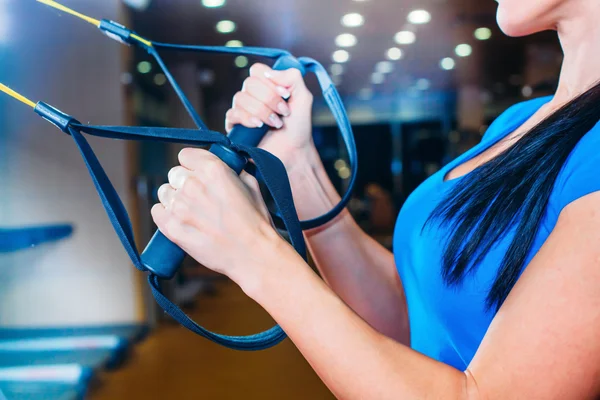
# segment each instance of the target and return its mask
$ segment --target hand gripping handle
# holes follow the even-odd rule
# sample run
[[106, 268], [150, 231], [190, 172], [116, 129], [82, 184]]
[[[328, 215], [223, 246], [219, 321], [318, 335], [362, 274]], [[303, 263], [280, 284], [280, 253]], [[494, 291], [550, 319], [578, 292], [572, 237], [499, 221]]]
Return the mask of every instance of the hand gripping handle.
[[[185, 252], [165, 236], [158, 229], [141, 255], [141, 259], [142, 263], [146, 269], [160, 278], [165, 279], [170, 279], [175, 275], [185, 256]], [[241, 125], [236, 125], [232, 130], [228, 136], [232, 142], [249, 146], [257, 146], [270, 128], [265, 125], [260, 128], [248, 128]], [[231, 150], [220, 145], [212, 145], [210, 151], [216, 155], [235, 171], [240, 174], [247, 162], [245, 158]], [[283, 56], [278, 59], [272, 69], [279, 70], [286, 70], [292, 68], [299, 69], [304, 76], [305, 74], [305, 68], [294, 56]]]

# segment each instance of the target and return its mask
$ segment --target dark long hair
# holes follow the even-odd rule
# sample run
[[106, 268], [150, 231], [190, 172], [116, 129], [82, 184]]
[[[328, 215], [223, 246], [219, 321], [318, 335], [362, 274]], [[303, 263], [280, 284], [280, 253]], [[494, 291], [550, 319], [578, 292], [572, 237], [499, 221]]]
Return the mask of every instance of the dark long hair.
[[556, 180], [570, 153], [581, 139], [600, 119], [600, 83], [596, 85], [557, 110], [526, 133], [513, 145], [460, 180], [428, 218], [423, 228], [435, 220], [442, 226], [449, 228], [452, 233], [447, 242], [443, 257], [442, 275], [447, 285], [459, 285], [467, 274], [474, 271], [483, 258], [508, 230], [516, 224], [515, 235], [502, 261], [486, 300], [487, 309], [499, 309], [519, 277], [543, 217]]

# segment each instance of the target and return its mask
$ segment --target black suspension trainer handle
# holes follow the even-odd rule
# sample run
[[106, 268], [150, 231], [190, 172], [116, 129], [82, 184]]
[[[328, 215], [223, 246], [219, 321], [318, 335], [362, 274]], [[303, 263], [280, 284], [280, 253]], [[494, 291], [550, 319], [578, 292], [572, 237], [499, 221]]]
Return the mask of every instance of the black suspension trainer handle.
[[[157, 230], [145, 249], [141, 255], [142, 264], [152, 273], [162, 279], [171, 279], [176, 273], [184, 259], [186, 254], [182, 249], [172, 242], [158, 230]], [[256, 147], [269, 130], [270, 128], [266, 125], [260, 128], [248, 128], [241, 125], [236, 125], [228, 135], [232, 142], [244, 145]], [[229, 149], [220, 145], [212, 145], [210, 151], [216, 155], [239, 175], [242, 171], [248, 161], [244, 157]], [[298, 69], [304, 77], [306, 72], [304, 66], [293, 56], [286, 55], [279, 58], [273, 66], [273, 70], [286, 70], [292, 68]]]

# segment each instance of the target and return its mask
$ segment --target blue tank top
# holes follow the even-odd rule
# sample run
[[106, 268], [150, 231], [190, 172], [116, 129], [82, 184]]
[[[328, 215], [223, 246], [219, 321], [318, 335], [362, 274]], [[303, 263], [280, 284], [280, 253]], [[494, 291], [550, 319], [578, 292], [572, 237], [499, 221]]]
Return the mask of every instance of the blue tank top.
[[[448, 164], [421, 184], [407, 199], [401, 210], [396, 223], [393, 245], [395, 261], [406, 295], [410, 324], [411, 347], [417, 351], [461, 370], [466, 369], [478, 348], [494, 316], [494, 311], [486, 311], [486, 298], [503, 257], [514, 235], [514, 228], [508, 232], [486, 256], [473, 274], [468, 274], [459, 288], [447, 286], [441, 277], [443, 248], [441, 244], [451, 234], [433, 224], [421, 233], [421, 229], [429, 215], [452, 187], [463, 177], [444, 181], [444, 176], [455, 167], [475, 157], [512, 132], [526, 121], [544, 104], [553, 98], [548, 96], [519, 103], [511, 107], [499, 116], [489, 128], [479, 144]], [[544, 243], [555, 225], [561, 210], [569, 203], [585, 195], [600, 190], [600, 124], [596, 124], [574, 148], [558, 176], [539, 230], [526, 261], [525, 267]]]

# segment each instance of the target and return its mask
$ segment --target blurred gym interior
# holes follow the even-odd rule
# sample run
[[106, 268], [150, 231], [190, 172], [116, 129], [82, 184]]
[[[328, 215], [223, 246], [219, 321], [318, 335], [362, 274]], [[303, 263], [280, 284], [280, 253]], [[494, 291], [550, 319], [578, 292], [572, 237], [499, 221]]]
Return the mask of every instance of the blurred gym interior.
[[[143, 274], [134, 269], [111, 226], [73, 141], [9, 97], [0, 95], [0, 278], [0, 389], [8, 399], [330, 399], [334, 398], [288, 339], [273, 349], [253, 353], [228, 350], [203, 339], [180, 327], [156, 305]], [[554, 93], [562, 56], [553, 32], [517, 39], [505, 37], [496, 26], [494, 1], [462, 0], [65, 0], [61, 3], [91, 17], [117, 21], [147, 38], [168, 43], [273, 47], [318, 60], [329, 70], [347, 108], [356, 138], [360, 163], [357, 187], [348, 208], [365, 231], [389, 248], [397, 213], [410, 192], [441, 167], [479, 142], [491, 122], [510, 105], [526, 99]], [[0, 0], [0, 81], [31, 98], [53, 104], [87, 124], [195, 127], [154, 58], [138, 47], [119, 44], [76, 17], [34, 1]], [[183, 146], [152, 142], [130, 142], [93, 138], [89, 140], [130, 213], [139, 248], [143, 249], [156, 229], [149, 210], [157, 201], [156, 193]], [[230, 334], [252, 334], [273, 325], [272, 319], [232, 282], [188, 258], [174, 280], [163, 282], [167, 295], [195, 319], [214, 331]], [[224, 133], [224, 116], [253, 63], [270, 61], [254, 57], [168, 51], [161, 55], [196, 109], [211, 129]], [[316, 80], [310, 75], [306, 81], [315, 95], [313, 136], [326, 168], [340, 193], [345, 192], [350, 174], [347, 156], [333, 119], [321, 96]]]

